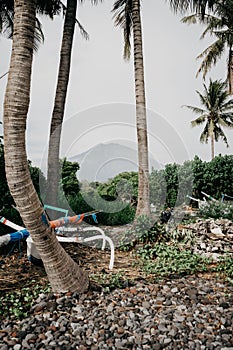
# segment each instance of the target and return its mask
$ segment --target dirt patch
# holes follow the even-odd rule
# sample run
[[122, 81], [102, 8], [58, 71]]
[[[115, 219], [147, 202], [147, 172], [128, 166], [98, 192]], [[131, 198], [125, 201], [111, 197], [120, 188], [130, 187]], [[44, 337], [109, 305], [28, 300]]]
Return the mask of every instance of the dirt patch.
[[[100, 249], [86, 246], [81, 244], [74, 243], [62, 243], [64, 248], [72, 258], [90, 274], [94, 274], [103, 272], [113, 274], [121, 273], [126, 279], [139, 279], [142, 277], [140, 273], [134, 265], [136, 260], [131, 253], [126, 253], [115, 250], [115, 254], [114, 269], [109, 271], [110, 253], [109, 249], [103, 251]], [[12, 255], [6, 256], [2, 255], [0, 259], [1, 260], [0, 271], [0, 283], [1, 287], [0, 291], [0, 295], [12, 290], [16, 290], [21, 288], [38, 284], [45, 286], [48, 282], [47, 276], [44, 269], [31, 264], [28, 260], [26, 254], [26, 248], [22, 247], [21, 253], [16, 249]]]

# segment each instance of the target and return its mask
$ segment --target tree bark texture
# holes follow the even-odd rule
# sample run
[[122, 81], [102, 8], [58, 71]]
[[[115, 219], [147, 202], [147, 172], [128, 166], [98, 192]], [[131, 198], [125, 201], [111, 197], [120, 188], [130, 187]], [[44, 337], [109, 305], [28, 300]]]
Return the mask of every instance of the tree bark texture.
[[150, 215], [149, 192], [149, 171], [148, 150], [147, 127], [146, 106], [145, 93], [144, 70], [143, 57], [142, 36], [142, 32], [140, 10], [140, 0], [132, 0], [132, 15], [133, 25], [134, 59], [135, 83], [136, 107], [136, 120], [137, 128], [138, 150], [138, 164], [139, 168], [138, 173], [138, 201], [136, 213], [136, 217], [143, 215]]
[[66, 98], [70, 73], [71, 59], [73, 40], [76, 20], [77, 0], [67, 0], [67, 7], [63, 31], [62, 46], [61, 46], [59, 70], [58, 75], [57, 85], [55, 99], [51, 122], [48, 156], [47, 185], [46, 204], [57, 206], [60, 172], [61, 171], [59, 161], [60, 141], [64, 115]]
[[230, 48], [229, 52], [228, 65], [228, 90], [230, 95], [232, 95], [233, 93], [233, 52], [231, 48]]
[[25, 142], [25, 135], [27, 116], [30, 100], [31, 73], [33, 54], [33, 47], [36, 11], [35, 6], [35, 0], [15, 0], [14, 28], [12, 52], [8, 79], [4, 104], [4, 144], [6, 175], [10, 190], [24, 223], [30, 234], [41, 256], [52, 288], [54, 292], [71, 291], [77, 291], [82, 292], [88, 288], [88, 277], [69, 256], [58, 242], [55, 234], [51, 230], [41, 204], [30, 177], [28, 166]]

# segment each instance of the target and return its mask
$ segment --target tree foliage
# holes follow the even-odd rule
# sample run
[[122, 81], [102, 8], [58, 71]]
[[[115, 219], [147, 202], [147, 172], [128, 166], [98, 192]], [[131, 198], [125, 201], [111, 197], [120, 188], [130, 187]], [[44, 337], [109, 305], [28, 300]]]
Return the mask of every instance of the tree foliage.
[[185, 106], [198, 116], [196, 119], [191, 122], [191, 124], [193, 127], [205, 124], [204, 129], [201, 134], [200, 139], [201, 143], [208, 143], [209, 138], [211, 141], [211, 148], [212, 160], [214, 157], [214, 142], [218, 142], [221, 138], [228, 148], [229, 146], [226, 136], [222, 128], [233, 128], [233, 99], [230, 99], [227, 91], [226, 90], [226, 84], [220, 80], [213, 81], [210, 79], [209, 85], [204, 84], [204, 94], [197, 91], [202, 107], [196, 107], [188, 105]]
[[78, 162], [73, 162], [69, 161], [65, 158], [62, 162], [62, 185], [65, 196], [78, 194], [80, 188], [79, 186], [79, 182], [77, 178], [76, 174], [79, 169], [79, 165]]
[[[193, 196], [198, 199], [203, 199], [202, 191], [217, 199], [221, 199], [222, 194], [226, 194], [233, 197], [233, 187], [230, 173], [231, 174], [233, 166], [233, 155], [219, 155], [209, 162], [203, 161], [196, 155], [193, 160], [186, 161], [182, 164], [167, 164], [164, 169], [152, 169], [149, 180], [150, 184], [150, 203], [154, 204], [158, 210], [163, 210], [164, 207], [172, 207], [189, 202], [187, 195]], [[125, 172], [115, 176], [114, 178], [105, 183], [90, 183], [87, 189], [91, 194], [93, 198], [93, 203], [98, 203], [100, 197], [106, 201], [106, 209], [108, 205], [108, 200], [113, 202], [117, 199], [129, 202], [122, 211], [120, 202], [116, 203], [120, 209], [112, 213], [103, 210], [103, 212], [98, 214], [98, 223], [108, 225], [118, 225], [125, 224], [132, 221], [134, 217], [137, 200], [137, 195], [138, 177], [136, 172]], [[86, 202], [82, 195], [79, 182], [76, 175], [80, 165], [76, 162], [71, 162], [66, 159], [62, 161], [63, 165], [62, 170], [62, 183], [64, 193], [70, 205], [74, 212], [79, 213], [90, 211], [95, 209]], [[14, 202], [10, 194], [5, 177], [3, 145], [0, 144], [0, 205], [6, 207], [1, 214], [21, 225], [22, 222], [16, 210], [12, 208]], [[39, 168], [33, 166], [29, 160], [29, 168], [35, 188], [39, 193], [39, 176], [41, 185], [41, 175], [45, 185], [45, 180]], [[90, 223], [93, 224], [92, 218], [89, 218]]]

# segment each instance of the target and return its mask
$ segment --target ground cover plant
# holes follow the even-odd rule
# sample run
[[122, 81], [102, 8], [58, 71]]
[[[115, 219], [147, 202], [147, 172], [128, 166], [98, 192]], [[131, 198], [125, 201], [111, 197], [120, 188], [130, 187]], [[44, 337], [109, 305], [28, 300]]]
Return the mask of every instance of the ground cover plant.
[[[122, 245], [115, 251], [116, 257], [113, 271], [108, 271], [109, 256], [108, 252], [81, 245], [73, 244], [64, 244], [65, 249], [67, 249], [72, 258], [82, 265], [88, 267], [90, 274], [91, 287], [98, 290], [103, 293], [108, 293], [117, 288], [126, 288], [141, 280], [153, 283], [160, 279], [175, 278], [180, 276], [205, 274], [218, 276], [220, 280], [223, 278], [229, 283], [233, 284], [233, 260], [232, 253], [224, 256], [216, 263], [193, 252], [193, 246], [196, 238], [192, 231], [188, 230], [180, 231], [177, 229], [167, 230], [168, 225], [163, 225], [157, 222], [155, 223], [147, 217], [141, 216], [127, 232], [122, 231]], [[50, 289], [46, 275], [43, 269], [34, 266], [29, 263], [26, 256], [26, 246], [22, 245], [20, 253], [17, 249], [12, 255], [6, 257], [2, 256], [0, 276], [1, 285], [0, 300], [0, 316], [6, 318], [16, 318], [21, 319], [29, 315], [32, 307], [41, 293], [49, 293]], [[133, 235], [134, 239], [133, 241], [129, 234]]]

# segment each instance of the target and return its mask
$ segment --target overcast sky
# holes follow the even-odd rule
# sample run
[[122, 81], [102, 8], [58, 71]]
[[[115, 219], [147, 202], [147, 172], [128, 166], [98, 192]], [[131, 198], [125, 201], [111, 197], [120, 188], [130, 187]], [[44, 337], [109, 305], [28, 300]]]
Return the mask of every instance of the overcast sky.
[[[134, 99], [133, 61], [125, 62], [122, 57], [123, 50], [122, 31], [114, 27], [110, 11], [114, 2], [107, 0], [98, 6], [86, 4], [79, 7], [78, 17], [90, 36], [89, 42], [82, 39], [77, 28], [76, 32], [72, 60], [71, 74], [66, 106], [64, 130], [62, 156], [70, 156], [86, 151], [97, 144], [113, 141], [123, 143], [136, 144], [136, 140], [132, 106]], [[187, 109], [180, 107], [186, 104], [200, 106], [196, 90], [202, 91], [202, 77], [194, 78], [199, 64], [195, 58], [212, 40], [198, 40], [203, 29], [198, 25], [189, 26], [180, 23], [180, 18], [172, 13], [167, 3], [162, 0], [143, 0], [142, 5], [142, 15], [144, 46], [146, 94], [148, 113], [150, 151], [155, 159], [161, 163], [176, 161], [181, 162], [187, 159], [192, 159], [197, 154], [204, 160], [210, 160], [210, 144], [200, 144], [199, 139], [202, 127], [191, 128], [190, 121], [196, 117]], [[27, 130], [28, 158], [32, 160], [34, 165], [40, 166], [48, 140], [50, 120], [53, 106], [59, 58], [63, 20], [59, 17], [52, 21], [42, 18], [45, 42], [34, 56], [31, 101]], [[0, 64], [0, 75], [8, 70], [9, 65], [11, 42], [1, 37], [0, 42], [1, 59]], [[231, 154], [233, 149], [233, 132], [228, 130], [227, 134], [230, 145], [228, 150], [221, 141], [216, 146], [216, 154]], [[226, 62], [224, 58], [210, 74], [213, 79], [226, 78]], [[7, 77], [0, 80], [0, 121], [2, 117], [4, 94]]]

